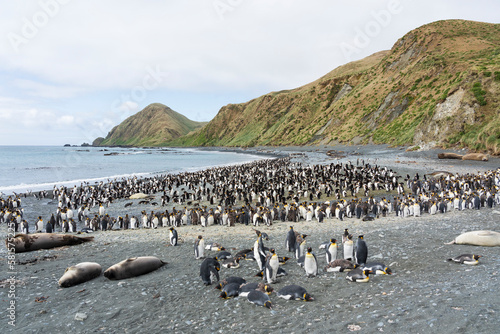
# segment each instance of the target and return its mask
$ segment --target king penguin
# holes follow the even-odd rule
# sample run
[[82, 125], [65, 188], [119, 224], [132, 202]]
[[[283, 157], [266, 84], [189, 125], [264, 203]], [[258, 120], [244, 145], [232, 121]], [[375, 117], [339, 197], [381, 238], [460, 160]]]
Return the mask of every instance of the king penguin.
[[370, 270], [366, 269], [357, 268], [347, 273], [349, 274], [346, 275], [346, 279], [353, 282], [364, 283], [368, 282], [369, 280], [369, 274], [372, 273]]
[[248, 293], [247, 297], [248, 301], [256, 305], [266, 307], [270, 309], [272, 308], [272, 304], [270, 299], [268, 295], [265, 293], [259, 290], [253, 290]]
[[254, 244], [254, 257], [259, 267], [259, 270], [263, 270], [263, 268], [265, 264], [265, 254], [264, 247], [262, 239], [262, 235], [259, 233], [258, 237]]
[[219, 273], [218, 273], [220, 269], [220, 263], [214, 258], [205, 258], [201, 264], [200, 269], [200, 275], [202, 280], [205, 285], [209, 285], [216, 281], [215, 280], [219, 281], [220, 279]]
[[318, 272], [318, 267], [316, 255], [312, 253], [312, 249], [313, 248], [309, 247], [305, 255], [304, 264], [304, 268], [308, 277], [313, 277], [317, 276]]
[[306, 289], [298, 285], [289, 285], [284, 287], [277, 292], [277, 296], [284, 299], [289, 300], [296, 300], [313, 301], [314, 299], [306, 290]]
[[351, 260], [353, 260], [353, 252], [354, 244], [352, 240], [352, 234], [349, 234], [345, 239], [343, 246], [344, 259]]
[[170, 242], [172, 246], [176, 246], [178, 241], [178, 237], [177, 232], [174, 228], [175, 227], [171, 227], [169, 233]]
[[195, 257], [196, 259], [200, 259], [204, 257], [205, 244], [203, 238], [200, 234], [196, 240], [195, 239], [194, 251]]
[[473, 265], [477, 265], [479, 262], [479, 258], [483, 256], [479, 255], [471, 254], [462, 254], [462, 255], [452, 258], [447, 259], [447, 261], [449, 261], [461, 264]]
[[274, 249], [271, 249], [270, 252], [271, 254], [267, 259], [264, 269], [264, 278], [268, 284], [274, 283], [276, 280], [277, 274], [279, 267], [279, 259]]
[[367, 246], [365, 241], [363, 239], [363, 235], [359, 235], [356, 244], [355, 260], [356, 264], [361, 265], [365, 264], [367, 260], [368, 252]]
[[330, 242], [327, 248], [326, 249], [326, 258], [327, 264], [333, 261], [337, 258], [337, 248], [336, 239], [330, 239]]
[[295, 251], [296, 237], [295, 233], [293, 229], [293, 226], [290, 226], [290, 228], [287, 234], [285, 242], [285, 247], [289, 252], [293, 252]]

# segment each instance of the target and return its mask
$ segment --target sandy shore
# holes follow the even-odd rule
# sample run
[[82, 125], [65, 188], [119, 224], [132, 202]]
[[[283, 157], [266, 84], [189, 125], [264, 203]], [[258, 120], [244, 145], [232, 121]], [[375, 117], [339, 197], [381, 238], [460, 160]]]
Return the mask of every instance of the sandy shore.
[[[8, 274], [6, 249], [2, 247], [0, 255], [1, 280], [0, 299], [2, 303], [0, 332], [33, 333], [96, 333], [165, 333], [250, 333], [295, 332], [328, 333], [332, 331], [370, 333], [497, 333], [500, 325], [499, 272], [500, 264], [499, 247], [443, 245], [464, 231], [486, 229], [499, 231], [500, 207], [490, 209], [472, 210], [412, 218], [388, 217], [366, 222], [356, 219], [331, 219], [324, 222], [275, 223], [269, 227], [260, 226], [271, 238], [265, 245], [276, 249], [279, 256], [293, 256], [284, 249], [285, 234], [291, 224], [297, 232], [308, 234], [307, 243], [316, 252], [321, 269], [326, 263], [324, 253], [317, 246], [331, 238], [340, 239], [345, 227], [356, 236], [363, 233], [369, 249], [369, 260], [381, 261], [390, 266], [395, 274], [391, 276], [374, 276], [367, 285], [348, 282], [343, 273], [321, 273], [318, 277], [308, 278], [293, 258], [282, 267], [289, 273], [273, 285], [276, 291], [288, 284], [303, 285], [316, 300], [312, 302], [286, 301], [272, 294], [273, 310], [252, 305], [243, 297], [226, 300], [218, 298], [219, 292], [211, 286], [204, 286], [199, 276], [200, 260], [194, 260], [193, 247], [195, 238], [201, 234], [206, 240], [219, 242], [232, 252], [253, 246], [256, 236], [251, 226], [221, 227], [180, 226], [178, 230], [181, 241], [178, 247], [168, 246], [168, 229], [94, 232], [95, 241], [76, 246], [16, 254], [16, 264], [12, 275]], [[103, 276], [70, 288], [60, 288], [57, 283], [67, 267], [83, 261], [99, 262], [105, 269], [127, 257], [153, 255], [167, 262], [166, 266], [146, 275], [119, 281], [111, 281]], [[379, 165], [392, 167], [402, 173], [442, 170], [473, 173], [498, 167], [498, 158], [487, 163], [471, 162], [439, 161], [432, 153], [393, 151], [372, 155], [373, 149], [350, 157], [376, 161]], [[296, 154], [294, 158], [304, 163], [324, 163], [339, 161], [325, 154], [326, 149], [288, 148], [279, 151]], [[221, 277], [239, 276], [256, 283], [257, 263], [244, 260], [239, 269], [221, 269]], [[36, 201], [28, 199], [22, 203], [28, 216], [56, 210], [50, 200]], [[478, 266], [457, 265], [444, 260], [465, 253], [483, 255]], [[14, 276], [16, 328], [8, 325], [11, 285], [5, 282], [10, 276]], [[118, 201], [109, 208], [112, 215], [123, 211], [123, 201]], [[0, 236], [5, 239], [6, 232], [4, 227]], [[75, 320], [77, 314], [86, 319]]]

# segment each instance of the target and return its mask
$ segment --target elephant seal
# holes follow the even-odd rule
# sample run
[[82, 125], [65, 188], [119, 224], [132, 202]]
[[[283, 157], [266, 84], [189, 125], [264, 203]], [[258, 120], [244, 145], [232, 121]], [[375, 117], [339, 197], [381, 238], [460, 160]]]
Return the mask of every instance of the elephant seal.
[[91, 280], [101, 275], [102, 269], [100, 264], [93, 262], [83, 262], [76, 265], [68, 267], [65, 271], [63, 275], [58, 282], [59, 286], [64, 287], [70, 287]]
[[471, 153], [464, 155], [462, 158], [462, 160], [467, 160], [484, 161], [488, 161], [488, 157], [486, 154], [480, 153]]
[[464, 156], [459, 154], [448, 152], [444, 152], [446, 153], [439, 153], [438, 156], [439, 159], [462, 159], [463, 157]]
[[129, 258], [111, 266], [104, 272], [104, 276], [109, 279], [113, 280], [117, 280], [129, 278], [145, 274], [153, 271], [161, 267], [167, 263], [153, 256], [145, 256], [143, 257], [139, 257]]
[[131, 199], [145, 199], [150, 197], [150, 196], [143, 193], [136, 193], [132, 195], [128, 198]]
[[33, 251], [41, 249], [49, 249], [69, 245], [77, 245], [85, 242], [92, 241], [94, 237], [82, 237], [66, 234], [42, 233], [37, 233], [33, 234], [17, 234], [12, 240], [6, 239], [7, 248], [10, 249], [14, 243], [16, 253], [19, 253]]
[[500, 233], [494, 231], [484, 230], [482, 231], [473, 231], [464, 233], [460, 235], [450, 242], [444, 244], [463, 244], [481, 246], [487, 246], [489, 247], [500, 246]]

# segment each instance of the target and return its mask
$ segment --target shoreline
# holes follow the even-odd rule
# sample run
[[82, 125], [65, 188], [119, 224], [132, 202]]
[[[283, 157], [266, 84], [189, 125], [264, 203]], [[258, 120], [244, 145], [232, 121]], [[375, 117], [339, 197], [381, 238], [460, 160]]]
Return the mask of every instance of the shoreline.
[[[262, 225], [211, 226], [183, 225], [177, 228], [180, 239], [179, 246], [171, 247], [168, 241], [168, 228], [100, 231], [83, 235], [95, 237], [93, 241], [79, 245], [15, 254], [14, 285], [16, 312], [15, 332], [40, 333], [49, 328], [55, 332], [106, 333], [130, 332], [217, 333], [235, 332], [258, 333], [275, 331], [328, 333], [332, 330], [395, 333], [454, 333], [461, 332], [496, 333], [499, 325], [500, 302], [497, 297], [499, 290], [500, 248], [444, 244], [465, 231], [486, 229], [499, 231], [500, 209], [498, 205], [491, 209], [456, 211], [433, 215], [423, 213], [421, 217], [396, 217], [394, 213], [368, 221], [355, 218], [327, 219], [322, 223], [315, 221], [284, 222], [276, 221], [270, 226]], [[204, 286], [199, 276], [201, 260], [194, 260], [193, 247], [197, 235], [203, 235], [206, 243], [219, 241], [230, 253], [253, 246], [256, 239], [255, 227], [271, 237], [264, 242], [266, 246], [275, 248], [278, 255], [292, 257], [283, 267], [289, 274], [272, 285], [276, 291], [289, 284], [302, 285], [316, 300], [312, 302], [286, 301], [271, 293], [272, 310], [252, 305], [243, 297], [225, 300], [218, 297], [220, 292], [211, 286]], [[347, 282], [345, 273], [326, 273], [321, 270], [326, 265], [325, 254], [318, 246], [332, 237], [340, 241], [345, 227], [355, 236], [364, 235], [369, 251], [368, 260], [382, 262], [391, 267], [395, 275], [373, 276], [367, 284]], [[70, 288], [60, 288], [57, 283], [67, 267], [84, 261], [98, 262], [104, 269], [127, 258], [138, 256], [156, 256], [169, 264], [148, 274], [114, 282], [102, 276]], [[408, 165], [409, 173], [447, 168], [451, 171], [468, 170], [472, 173], [492, 165], [476, 162], [457, 165], [453, 163], [435, 164], [431, 153], [418, 157], [408, 152], [380, 147], [350, 158], [355, 166], [357, 158], [373, 164], [389, 162], [398, 167]], [[290, 226], [307, 236], [306, 241], [317, 255], [320, 271], [317, 277], [307, 278], [304, 271], [284, 246], [285, 236]], [[295, 148], [287, 151], [293, 161], [304, 166], [337, 163], [347, 158], [333, 158], [323, 151], [305, 152]], [[238, 269], [220, 268], [221, 279], [231, 276], [242, 276], [249, 282], [259, 282], [257, 264], [252, 261], [243, 261]], [[27, 216], [54, 212], [57, 201], [50, 199], [41, 200], [29, 199], [22, 201]], [[2, 246], [0, 251], [1, 269], [0, 300], [10, 302], [6, 250]], [[447, 258], [466, 253], [483, 255], [478, 266], [467, 266], [446, 262]], [[124, 215], [127, 198], [114, 201], [107, 210], [112, 216]], [[0, 331], [14, 332], [7, 322], [7, 310], [1, 309]], [[157, 206], [133, 204], [130, 211], [166, 209]], [[169, 203], [168, 210], [182, 205]], [[7, 233], [3, 228], [0, 236], [5, 239]], [[215, 256], [217, 252], [207, 251], [207, 256]], [[338, 250], [342, 254], [342, 245]]]

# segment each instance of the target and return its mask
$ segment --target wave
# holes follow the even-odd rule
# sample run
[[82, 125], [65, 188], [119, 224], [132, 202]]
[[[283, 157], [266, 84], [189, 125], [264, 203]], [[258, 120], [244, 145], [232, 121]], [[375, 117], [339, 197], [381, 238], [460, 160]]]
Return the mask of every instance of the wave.
[[38, 183], [33, 183], [29, 184], [23, 183], [15, 185], [7, 186], [0, 186], [0, 191], [8, 194], [12, 194], [13, 192], [20, 193], [27, 191], [52, 190], [54, 186], [58, 187], [63, 186], [67, 186], [71, 187], [75, 185], [79, 186], [83, 183], [97, 183], [101, 181], [111, 181], [124, 179], [134, 177], [141, 177], [152, 176], [154, 173], [133, 173], [129, 174], [124, 174], [93, 178], [77, 179], [73, 180], [57, 181]]

